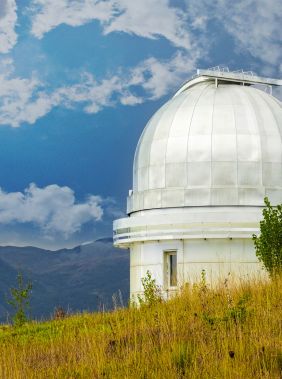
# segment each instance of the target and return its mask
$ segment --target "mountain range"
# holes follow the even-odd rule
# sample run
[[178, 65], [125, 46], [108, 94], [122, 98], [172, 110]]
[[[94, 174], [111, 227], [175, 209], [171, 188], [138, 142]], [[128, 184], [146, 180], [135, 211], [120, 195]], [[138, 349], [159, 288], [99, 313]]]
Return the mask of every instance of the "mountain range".
[[46, 250], [34, 247], [22, 247], [4, 246], [0, 247], [0, 321], [5, 322], [11, 318], [12, 310], [7, 301], [10, 295], [10, 288], [17, 286], [17, 274], [21, 272], [25, 281], [31, 280], [33, 286], [31, 295], [30, 310], [30, 317], [37, 319], [44, 319], [52, 317], [55, 308], [60, 307], [69, 312], [94, 311], [103, 308], [110, 309], [114, 306], [126, 305], [129, 297], [129, 252], [125, 250], [114, 248], [112, 238], [105, 238], [70, 249], [63, 249], [55, 251]]

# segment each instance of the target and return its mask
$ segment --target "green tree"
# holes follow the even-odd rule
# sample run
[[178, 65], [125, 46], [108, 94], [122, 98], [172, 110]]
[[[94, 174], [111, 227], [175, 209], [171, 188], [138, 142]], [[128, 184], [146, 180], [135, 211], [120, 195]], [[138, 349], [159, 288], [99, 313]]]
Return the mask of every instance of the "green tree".
[[254, 234], [253, 239], [255, 246], [256, 254], [260, 262], [262, 262], [271, 277], [282, 273], [282, 204], [278, 205], [277, 207], [273, 207], [267, 197], [264, 200], [266, 206], [263, 211], [263, 219], [260, 223], [260, 235], [258, 236]]
[[13, 318], [13, 324], [17, 327], [22, 326], [28, 319], [26, 313], [29, 307], [30, 303], [30, 299], [32, 288], [32, 284], [30, 281], [25, 285], [24, 282], [22, 273], [18, 273], [17, 278], [17, 287], [11, 287], [10, 292], [11, 299], [6, 302], [13, 307], [15, 311]]

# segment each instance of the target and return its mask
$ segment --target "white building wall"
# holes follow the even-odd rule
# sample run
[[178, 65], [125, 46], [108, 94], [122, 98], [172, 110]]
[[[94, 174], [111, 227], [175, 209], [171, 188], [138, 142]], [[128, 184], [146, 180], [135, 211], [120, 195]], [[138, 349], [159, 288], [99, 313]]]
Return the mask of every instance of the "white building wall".
[[146, 272], [149, 270], [156, 282], [163, 289], [165, 297], [170, 292], [175, 292], [175, 290], [168, 287], [165, 269], [164, 255], [166, 251], [177, 250], [177, 273], [178, 287], [187, 282], [192, 283], [200, 281], [202, 270], [205, 270], [206, 278], [207, 282], [211, 285], [215, 285], [228, 278], [230, 280], [246, 280], [253, 276], [257, 277], [265, 275], [260, 264], [257, 259], [255, 253], [252, 239], [225, 239], [198, 239], [144, 242], [132, 244], [130, 250], [130, 290], [131, 296], [135, 297], [143, 292], [141, 279], [146, 276]]
[[148, 269], [156, 281], [156, 284], [160, 286], [164, 289], [166, 288], [164, 273], [164, 251], [177, 250], [178, 256], [178, 266], [183, 264], [183, 241], [179, 240], [174, 240], [170, 241], [159, 241], [132, 244], [130, 248], [130, 294], [135, 296], [143, 291], [141, 279], [146, 276]]
[[196, 282], [200, 279], [202, 270], [205, 270], [206, 280], [211, 284], [215, 284], [228, 278], [231, 280], [243, 280], [264, 275], [261, 264], [259, 263], [255, 253], [254, 245], [252, 239], [216, 239], [196, 240], [186, 240], [184, 243], [184, 282]]

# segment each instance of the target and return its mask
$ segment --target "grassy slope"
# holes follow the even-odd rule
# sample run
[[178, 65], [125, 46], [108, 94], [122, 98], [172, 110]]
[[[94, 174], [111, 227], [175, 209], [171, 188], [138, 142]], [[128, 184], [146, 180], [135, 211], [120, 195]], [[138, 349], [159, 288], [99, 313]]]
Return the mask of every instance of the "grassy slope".
[[0, 377], [5, 379], [28, 378], [150, 378], [228, 378], [233, 379], [282, 378], [282, 318], [281, 279], [271, 283], [256, 283], [241, 285], [231, 290], [227, 284], [216, 290], [208, 290], [203, 286], [185, 289], [180, 296], [166, 303], [139, 309], [123, 309], [108, 313], [100, 313], [76, 315], [62, 320], [43, 323], [31, 323], [17, 330], [7, 326], [0, 327]]

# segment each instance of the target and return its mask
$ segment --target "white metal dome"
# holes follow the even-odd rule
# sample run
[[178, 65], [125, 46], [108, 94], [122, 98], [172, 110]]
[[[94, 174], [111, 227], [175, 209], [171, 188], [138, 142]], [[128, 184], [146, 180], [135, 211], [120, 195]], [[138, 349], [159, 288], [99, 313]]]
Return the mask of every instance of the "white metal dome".
[[282, 196], [282, 115], [281, 104], [276, 98], [265, 92], [254, 87], [225, 82], [220, 82], [216, 86], [214, 80], [206, 78], [190, 86], [184, 87], [155, 114], [148, 123], [139, 141], [134, 159], [133, 190], [128, 199], [128, 213], [147, 209], [200, 206], [262, 206], [264, 197], [268, 196], [273, 204], [281, 202]]

